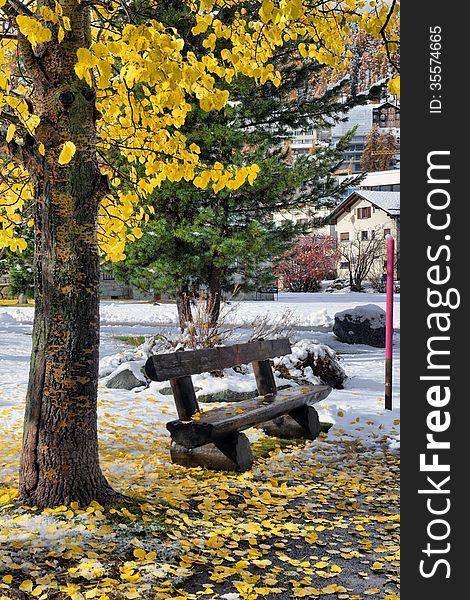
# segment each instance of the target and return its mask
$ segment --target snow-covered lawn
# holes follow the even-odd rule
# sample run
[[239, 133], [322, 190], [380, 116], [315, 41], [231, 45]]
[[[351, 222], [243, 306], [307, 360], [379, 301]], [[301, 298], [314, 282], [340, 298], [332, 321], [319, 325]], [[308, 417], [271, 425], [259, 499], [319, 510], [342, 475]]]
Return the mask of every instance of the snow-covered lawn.
[[[388, 600], [398, 598], [393, 590], [386, 593], [387, 580], [377, 574], [386, 572], [395, 576], [398, 562], [396, 537], [389, 536], [397, 526], [396, 508], [387, 509], [395, 485], [396, 451], [399, 442], [399, 296], [395, 304], [394, 411], [385, 411], [383, 397], [384, 350], [339, 343], [331, 331], [334, 313], [360, 304], [386, 305], [383, 294], [280, 294], [279, 302], [247, 302], [231, 306], [230, 323], [243, 326], [236, 334], [241, 340], [257, 316], [268, 314], [271, 320], [284, 320], [287, 309], [296, 321], [295, 339], [326, 344], [342, 356], [342, 365], [349, 377], [343, 390], [333, 390], [329, 397], [317, 405], [321, 420], [334, 423], [326, 437], [255, 460], [253, 471], [234, 475], [207, 473], [170, 464], [165, 423], [176, 416], [172, 395], [161, 395], [162, 388], [168, 385], [152, 383], [149, 388], [134, 391], [107, 389], [103, 381], [99, 389], [100, 458], [107, 477], [116, 489], [139, 499], [134, 512], [118, 509], [112, 519], [97, 504], [85, 512], [76, 507], [59, 507], [59, 510], [20, 514], [7, 512], [16, 493], [23, 412], [28, 375], [33, 308], [0, 307], [0, 588], [19, 589], [40, 597], [44, 590], [59, 590], [73, 600], [86, 600], [86, 598], [197, 598], [211, 592], [211, 598], [256, 598], [256, 589], [272, 589], [272, 595], [281, 599], [309, 595], [297, 586], [305, 585], [305, 565], [313, 564], [317, 596], [347, 590], [384, 589]], [[140, 303], [102, 303], [101, 357], [103, 366], [120, 360], [130, 349], [116, 335], [151, 335], [162, 330], [167, 336], [175, 332], [176, 313], [173, 305], [154, 306]], [[253, 379], [232, 373], [229, 378], [194, 377], [199, 394], [227, 389], [253, 390]], [[304, 544], [312, 562], [290, 559], [291, 570], [284, 581], [279, 574], [286, 559], [281, 546], [291, 542]], [[256, 588], [251, 596], [247, 591], [264, 555], [274, 561], [261, 578], [265, 588]], [[205, 564], [205, 579], [176, 590], [167, 580], [180, 581]], [[224, 546], [236, 547], [239, 539], [239, 581], [233, 580], [232, 566]], [[376, 503], [381, 516], [355, 509], [361, 505], [349, 501], [356, 496], [359, 503]], [[341, 567], [329, 562], [329, 554], [340, 552], [326, 545], [334, 541], [342, 549], [341, 557], [332, 557]], [[165, 511], [165, 539], [158, 532], [158, 511]], [[255, 451], [264, 436], [258, 430], [249, 430]], [[284, 506], [297, 506], [292, 514], [305, 516], [293, 520]], [[373, 551], [367, 535], [379, 536]], [[345, 508], [335, 516], [334, 503]], [[342, 585], [330, 584], [324, 579], [335, 578]], [[355, 573], [369, 570], [365, 579]], [[245, 509], [237, 508], [241, 496]]]
[[[268, 302], [259, 302], [251, 301], [241, 302], [231, 301], [230, 306], [233, 310], [229, 310], [226, 319], [227, 324], [248, 325], [257, 317], [267, 315], [273, 321], [281, 319], [287, 313], [291, 313], [296, 325], [303, 327], [332, 327], [335, 312], [365, 304], [376, 304], [385, 310], [385, 295], [372, 293], [317, 293], [313, 294], [289, 293], [280, 293], [278, 301]], [[175, 304], [161, 304], [157, 305], [126, 302], [101, 302], [101, 324], [108, 326], [168, 326], [177, 324], [177, 313]], [[31, 324], [33, 320], [33, 307], [0, 307], [0, 325], [11, 323]], [[396, 294], [394, 314], [394, 327], [399, 328], [400, 324], [399, 307], [401, 298]]]
[[[394, 323], [396, 328], [394, 342], [394, 408], [392, 412], [383, 410], [384, 351], [370, 346], [348, 345], [337, 341], [331, 330], [334, 314], [347, 308], [372, 303], [385, 308], [385, 298], [383, 294], [320, 293], [316, 294], [280, 294], [278, 301], [233, 303], [227, 316], [231, 323], [247, 327], [258, 316], [269, 315], [270, 320], [281, 320], [288, 310], [298, 329], [293, 333], [296, 339], [314, 340], [328, 345], [341, 355], [343, 367], [349, 377], [343, 390], [333, 390], [329, 397], [318, 405], [321, 420], [335, 423], [328, 436], [346, 435], [360, 438], [372, 446], [379, 437], [388, 436], [392, 447], [398, 444], [399, 387], [399, 296], [395, 297]], [[10, 453], [12, 443], [17, 454], [27, 380], [31, 339], [32, 307], [0, 307], [0, 413], [3, 423], [9, 433], [0, 455], [1, 459]], [[152, 384], [149, 389], [141, 391], [109, 390], [101, 385], [99, 406], [101, 437], [117, 440], [116, 431], [130, 429], [138, 440], [141, 428], [150, 432], [152, 436], [168, 436], [163, 424], [176, 416], [172, 396], [159, 394], [159, 390], [169, 384]], [[102, 323], [101, 357], [111, 356], [126, 349], [125, 343], [114, 338], [120, 335], [150, 335], [158, 330], [172, 334], [176, 320], [176, 307], [169, 304], [156, 305], [126, 302], [113, 303], [103, 302], [101, 307]], [[195, 384], [206, 393], [208, 384], [214, 386], [214, 378], [195, 377]], [[7, 466], [2, 460], [2, 476], [16, 472], [16, 466], [9, 459]], [[218, 391], [231, 384], [232, 389], [237, 383], [228, 379], [217, 381]], [[238, 381], [239, 389], [250, 389], [250, 383]]]

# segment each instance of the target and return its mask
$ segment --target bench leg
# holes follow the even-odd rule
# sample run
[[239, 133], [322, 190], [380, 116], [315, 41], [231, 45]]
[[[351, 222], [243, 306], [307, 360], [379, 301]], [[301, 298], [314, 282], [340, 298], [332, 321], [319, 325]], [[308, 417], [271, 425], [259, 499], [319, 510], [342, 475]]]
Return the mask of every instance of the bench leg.
[[268, 435], [285, 439], [305, 438], [310, 439], [316, 439], [320, 432], [320, 424], [318, 414], [314, 407], [305, 405], [285, 415], [283, 415], [261, 425], [264, 432]]
[[170, 448], [170, 454], [173, 463], [188, 467], [203, 467], [214, 470], [238, 471], [240, 472], [249, 470], [252, 466], [253, 462], [253, 458], [250, 443], [247, 437], [243, 433], [238, 433], [215, 444], [211, 443], [197, 448], [188, 449], [183, 446], [172, 441]]

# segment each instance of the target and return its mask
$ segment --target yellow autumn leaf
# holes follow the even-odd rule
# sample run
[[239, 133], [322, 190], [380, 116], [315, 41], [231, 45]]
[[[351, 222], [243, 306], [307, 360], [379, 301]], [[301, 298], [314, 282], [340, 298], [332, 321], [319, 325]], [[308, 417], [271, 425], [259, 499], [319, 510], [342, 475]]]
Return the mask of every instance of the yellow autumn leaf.
[[335, 573], [340, 573], [342, 572], [342, 568], [339, 566], [335, 564], [333, 566], [332, 564], [330, 570]]
[[320, 590], [324, 594], [331, 594], [336, 593], [345, 592], [348, 590], [344, 587], [336, 584], [332, 584], [330, 585], [325, 587]]
[[13, 138], [16, 130], [16, 126], [12, 123], [13, 124], [10, 124], [7, 130], [6, 139], [7, 143], [11, 142], [11, 141]]
[[69, 163], [72, 159], [76, 151], [76, 147], [74, 143], [70, 141], [68, 141], [63, 144], [62, 149], [60, 153], [58, 161], [60, 165], [64, 165]]
[[54, 11], [48, 7], [44, 6], [43, 5], [40, 9], [40, 13], [43, 19], [50, 22], [56, 23], [58, 19], [58, 17]]
[[32, 17], [24, 15], [20, 15], [15, 18], [20, 31], [29, 41], [34, 47], [39, 43], [44, 43], [50, 41], [52, 38], [52, 34], [51, 30], [44, 26], [36, 19]]
[[399, 96], [400, 94], [400, 76], [397, 76], [393, 78], [388, 82], [388, 88], [389, 92], [393, 95]]
[[253, 560], [253, 564], [258, 567], [263, 569], [272, 564], [273, 563], [269, 560], [267, 559], [263, 559], [261, 560]]
[[30, 579], [26, 580], [25, 580], [20, 584], [19, 589], [19, 590], [27, 592], [31, 592], [33, 589], [33, 584], [32, 580], [28, 580]]
[[133, 552], [134, 557], [140, 560], [145, 559], [147, 554], [145, 550], [141, 548], [135, 548]]
[[2, 579], [2, 580], [5, 584], [10, 585], [13, 579], [12, 575], [5, 575]]

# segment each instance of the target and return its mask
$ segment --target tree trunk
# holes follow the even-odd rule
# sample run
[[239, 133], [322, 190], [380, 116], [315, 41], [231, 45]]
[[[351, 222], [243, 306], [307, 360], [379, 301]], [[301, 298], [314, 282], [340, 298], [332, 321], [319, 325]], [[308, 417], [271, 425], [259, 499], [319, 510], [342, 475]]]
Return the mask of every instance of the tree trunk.
[[193, 322], [193, 319], [191, 305], [191, 300], [188, 288], [187, 287], [183, 287], [176, 290], [176, 302], [178, 315], [179, 325], [182, 332], [186, 330], [188, 323]]
[[351, 291], [354, 291], [354, 279], [350, 263], [348, 268], [349, 270], [349, 283]]
[[[77, 79], [74, 70], [77, 48], [89, 46], [90, 36], [89, 10], [74, 0], [66, 1], [61, 4], [72, 25], [72, 30], [60, 44], [49, 43], [45, 53], [32, 52], [27, 41], [20, 37], [20, 46], [27, 69], [34, 82], [36, 111], [42, 120], [36, 132], [36, 142], [45, 146], [44, 158], [37, 152], [35, 166], [28, 165], [35, 192], [35, 312], [29, 384], [27, 393], [20, 475], [20, 501], [29, 505], [52, 506], [77, 501], [84, 505], [94, 499], [103, 501], [115, 496], [99, 467], [97, 428], [97, 391], [99, 336], [99, 262], [97, 238], [97, 221], [100, 201], [105, 193], [104, 180], [99, 171], [96, 158], [95, 111], [94, 92], [86, 83]], [[65, 141], [74, 142], [77, 152], [68, 164], [60, 165], [57, 159]]]
[[206, 304], [209, 326], [215, 328], [219, 321], [221, 305], [222, 283], [222, 273], [220, 268], [214, 265], [212, 265], [208, 291], [208, 295]]

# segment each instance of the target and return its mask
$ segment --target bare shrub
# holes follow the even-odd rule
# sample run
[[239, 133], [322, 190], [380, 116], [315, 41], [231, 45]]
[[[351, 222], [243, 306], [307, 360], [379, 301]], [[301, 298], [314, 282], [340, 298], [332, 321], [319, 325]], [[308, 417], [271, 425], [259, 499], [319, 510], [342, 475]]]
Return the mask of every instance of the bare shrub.
[[186, 328], [173, 342], [174, 346], [182, 347], [193, 350], [203, 348], [212, 348], [216, 346], [221, 345], [229, 339], [238, 326], [229, 327], [227, 324], [228, 317], [236, 312], [237, 306], [224, 303], [221, 307], [218, 320], [214, 323], [211, 307], [211, 300], [205, 294], [201, 294], [199, 298], [195, 300], [192, 309], [192, 321], [186, 323]]
[[250, 341], [265, 339], [272, 339], [278, 337], [292, 337], [295, 328], [298, 324], [298, 319], [292, 310], [289, 309], [277, 317], [273, 318], [269, 313], [255, 318], [252, 322], [249, 327], [252, 331], [249, 340]]

